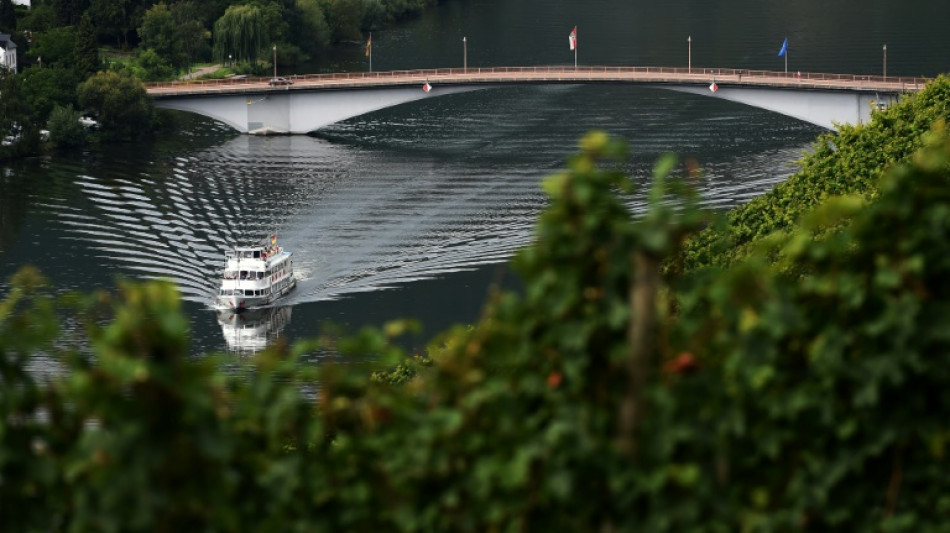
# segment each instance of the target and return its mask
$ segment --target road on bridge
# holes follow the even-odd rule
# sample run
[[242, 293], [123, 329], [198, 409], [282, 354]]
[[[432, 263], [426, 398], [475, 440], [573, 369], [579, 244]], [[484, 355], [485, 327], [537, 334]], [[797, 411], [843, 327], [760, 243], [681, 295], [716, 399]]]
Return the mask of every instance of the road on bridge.
[[928, 80], [924, 78], [887, 77], [867, 75], [785, 72], [733, 69], [645, 67], [588, 67], [555, 66], [551, 67], [523, 67], [463, 68], [298, 75], [288, 76], [293, 85], [271, 86], [266, 78], [251, 78], [150, 83], [146, 85], [147, 93], [158, 99], [190, 95], [258, 93], [274, 91], [323, 90], [422, 85], [426, 83], [436, 86], [523, 84], [610, 83], [699, 85], [739, 87], [762, 87], [809, 90], [839, 90], [857, 92], [906, 93], [920, 91]]

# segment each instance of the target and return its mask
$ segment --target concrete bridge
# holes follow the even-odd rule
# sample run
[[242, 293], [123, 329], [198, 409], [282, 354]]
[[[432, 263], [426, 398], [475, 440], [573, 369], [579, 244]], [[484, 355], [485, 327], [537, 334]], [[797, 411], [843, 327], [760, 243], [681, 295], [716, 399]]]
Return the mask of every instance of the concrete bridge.
[[728, 100], [766, 109], [830, 129], [837, 124], [857, 124], [868, 120], [873, 109], [885, 107], [903, 94], [920, 91], [927, 79], [818, 73], [777, 72], [733, 69], [593, 66], [589, 67], [510, 67], [362, 72], [290, 76], [291, 85], [271, 85], [266, 78], [255, 78], [148, 84], [147, 89], [157, 107], [197, 113], [223, 122], [242, 132], [256, 134], [283, 133], [304, 134], [333, 123], [380, 109], [422, 99], [513, 84], [627, 84], [666, 89]]

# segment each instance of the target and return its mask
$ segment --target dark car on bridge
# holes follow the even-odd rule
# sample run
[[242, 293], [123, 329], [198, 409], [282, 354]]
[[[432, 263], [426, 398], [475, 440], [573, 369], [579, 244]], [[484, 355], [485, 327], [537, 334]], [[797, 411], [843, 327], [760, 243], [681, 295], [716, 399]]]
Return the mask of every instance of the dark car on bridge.
[[286, 78], [280, 77], [274, 77], [269, 80], [269, 85], [274, 86], [292, 85], [293, 81]]

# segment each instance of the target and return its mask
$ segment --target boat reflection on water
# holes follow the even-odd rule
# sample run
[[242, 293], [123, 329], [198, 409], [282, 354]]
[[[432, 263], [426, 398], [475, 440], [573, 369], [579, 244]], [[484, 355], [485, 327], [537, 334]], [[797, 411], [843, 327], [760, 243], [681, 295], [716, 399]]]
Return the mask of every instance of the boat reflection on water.
[[242, 353], [251, 353], [259, 351], [276, 341], [290, 320], [292, 308], [288, 306], [264, 308], [252, 309], [238, 313], [228, 309], [217, 309], [217, 316], [221, 329], [229, 350]]

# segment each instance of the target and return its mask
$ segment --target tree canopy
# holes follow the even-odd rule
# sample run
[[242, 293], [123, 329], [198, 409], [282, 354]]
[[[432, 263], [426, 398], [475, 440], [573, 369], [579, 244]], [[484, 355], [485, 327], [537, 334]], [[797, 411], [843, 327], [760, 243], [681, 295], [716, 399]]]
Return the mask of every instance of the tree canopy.
[[280, 13], [269, 13], [258, 5], [244, 4], [230, 6], [222, 17], [216, 21], [214, 28], [215, 41], [214, 48], [215, 56], [220, 62], [230, 57], [239, 62], [256, 62], [262, 55], [266, 47], [274, 44], [276, 35], [276, 28], [273, 23]]
[[130, 76], [112, 72], [100, 72], [79, 85], [78, 97], [81, 108], [96, 118], [102, 126], [104, 135], [114, 139], [134, 139], [148, 133], [152, 118], [152, 107], [142, 83]]
[[12, 0], [0, 0], [0, 32], [6, 33], [10, 33], [14, 32], [17, 26], [17, 19], [15, 9]]
[[74, 52], [74, 62], [77, 75], [80, 80], [84, 80], [91, 76], [100, 70], [101, 64], [98, 47], [91, 15], [87, 11], [82, 17], [77, 30], [76, 41], [76, 48]]
[[172, 4], [158, 3], [146, 12], [139, 33], [142, 39], [142, 44], [146, 49], [150, 49], [174, 67], [187, 68], [192, 64], [207, 39], [206, 31], [197, 17], [197, 10], [192, 2], [185, 1]]

